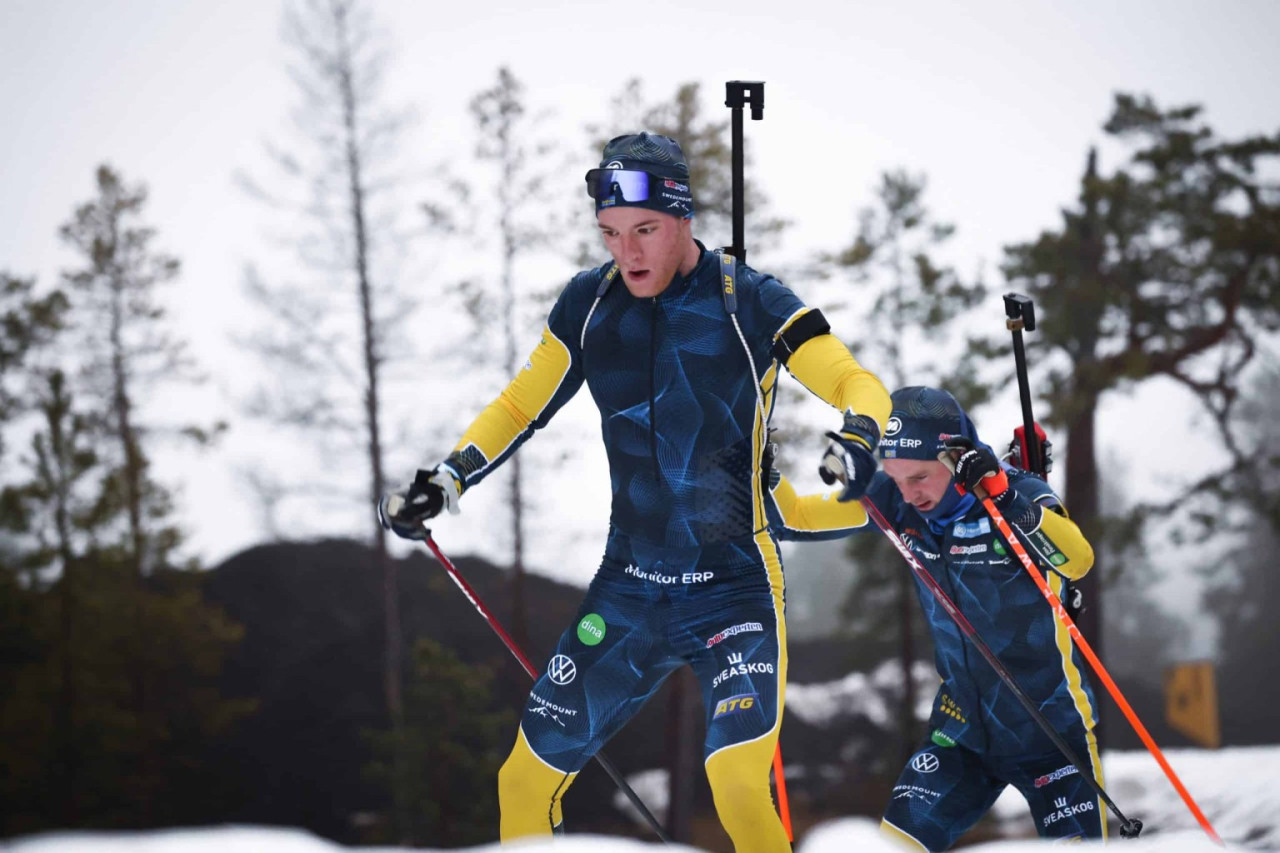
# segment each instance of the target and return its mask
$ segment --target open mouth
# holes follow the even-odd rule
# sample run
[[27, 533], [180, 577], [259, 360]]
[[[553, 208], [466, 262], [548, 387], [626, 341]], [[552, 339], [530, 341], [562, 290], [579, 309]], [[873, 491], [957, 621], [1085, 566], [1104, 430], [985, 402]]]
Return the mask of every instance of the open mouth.
[[646, 269], [634, 270], [627, 273], [627, 277], [634, 282], [644, 282], [650, 274], [651, 270]]

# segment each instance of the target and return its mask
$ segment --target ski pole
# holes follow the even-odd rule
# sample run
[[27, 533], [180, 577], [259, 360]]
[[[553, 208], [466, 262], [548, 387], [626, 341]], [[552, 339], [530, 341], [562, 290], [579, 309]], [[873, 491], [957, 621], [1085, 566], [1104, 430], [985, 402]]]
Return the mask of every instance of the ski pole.
[[860, 501], [869, 516], [909, 564], [913, 572], [925, 585], [964, 635], [986, 660], [1004, 683], [1077, 772], [1114, 813], [1120, 821], [1120, 833], [1123, 838], [1137, 838], [1144, 826], [1141, 820], [1127, 818], [1070, 746], [1054, 728], [1035, 703], [1025, 692], [941, 586], [916, 558], [897, 533], [870, 500], [864, 497]]
[[[1151, 753], [1204, 831], [1218, 845], [1225, 846], [1220, 838], [1181, 781], [1104, 666], [1067, 612], [1064, 606], [1035, 565], [1003, 515], [980, 485], [975, 492], [1003, 538], [1008, 544], [1050, 605], [1054, 613], [1088, 661], [1147, 748]], [[955, 464], [950, 452], [944, 450], [938, 457], [953, 473]]]
[[[750, 103], [752, 120], [762, 120], [764, 105], [764, 81], [726, 81], [726, 106], [731, 109], [731, 160], [732, 242], [728, 252], [740, 263], [746, 264], [745, 227], [743, 108]], [[791, 818], [779, 742], [775, 752], [773, 763], [775, 785], [777, 789], [779, 814], [789, 841], [794, 841]]]
[[[428, 528], [424, 524], [425, 542], [449, 576], [529, 675], [536, 681], [539, 674], [516, 644], [480, 599], [476, 592], [439, 548]], [[671, 844], [670, 840], [656, 819], [602, 751], [597, 751], [593, 756], [664, 844]]]

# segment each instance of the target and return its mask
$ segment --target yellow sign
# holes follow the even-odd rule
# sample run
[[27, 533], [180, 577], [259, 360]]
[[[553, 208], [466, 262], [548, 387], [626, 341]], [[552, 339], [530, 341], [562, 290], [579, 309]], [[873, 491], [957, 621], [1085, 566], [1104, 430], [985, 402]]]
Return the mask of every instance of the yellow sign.
[[1175, 664], [1166, 669], [1164, 683], [1166, 702], [1166, 720], [1172, 728], [1185, 735], [1198, 744], [1207, 748], [1218, 748], [1221, 744], [1221, 737], [1213, 663], [1206, 661]]

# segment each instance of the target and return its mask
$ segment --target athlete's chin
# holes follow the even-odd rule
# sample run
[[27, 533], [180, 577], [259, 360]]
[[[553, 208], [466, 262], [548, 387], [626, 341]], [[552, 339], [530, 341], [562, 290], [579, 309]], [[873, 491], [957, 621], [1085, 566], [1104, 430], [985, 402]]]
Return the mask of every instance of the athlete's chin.
[[657, 285], [658, 277], [650, 270], [634, 272], [623, 272], [623, 279], [627, 288], [633, 296], [640, 298], [656, 296], [663, 288]]

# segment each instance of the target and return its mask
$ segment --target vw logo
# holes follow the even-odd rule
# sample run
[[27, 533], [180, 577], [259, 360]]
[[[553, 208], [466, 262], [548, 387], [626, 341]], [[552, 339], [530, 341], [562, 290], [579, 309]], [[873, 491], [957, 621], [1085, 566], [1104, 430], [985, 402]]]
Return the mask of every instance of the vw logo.
[[551, 681], [558, 685], [566, 685], [573, 681], [576, 675], [576, 665], [570, 657], [558, 653], [550, 661], [547, 672]]
[[889, 419], [886, 425], [885, 436], [891, 436], [895, 435], [902, 429], [902, 421], [896, 416]]
[[937, 770], [940, 763], [937, 757], [931, 753], [926, 752], [917, 754], [911, 761], [911, 768], [922, 773], [931, 773]]

